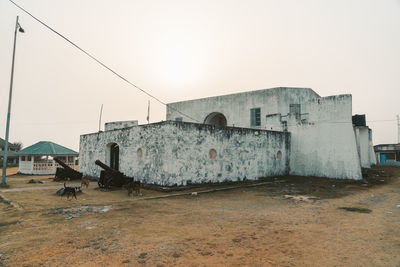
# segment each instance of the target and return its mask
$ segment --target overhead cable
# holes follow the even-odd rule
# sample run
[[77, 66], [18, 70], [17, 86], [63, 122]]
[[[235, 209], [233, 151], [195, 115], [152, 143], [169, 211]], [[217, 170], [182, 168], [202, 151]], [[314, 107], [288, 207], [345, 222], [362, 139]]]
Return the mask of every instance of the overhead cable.
[[[138, 86], [131, 82], [126, 78], [109, 67], [104, 63], [88, 52], [79, 46], [74, 42], [45, 23], [33, 15], [28, 11], [13, 1], [9, 0], [12, 4], [13, 4], [18, 8], [27, 14], [35, 20], [51, 31], [66, 41], [85, 54], [93, 60], [112, 73], [130, 85], [134, 87], [155, 100], [164, 105], [167, 106], [167, 104]], [[182, 112], [171, 106], [168, 107], [174, 110], [180, 114], [188, 118], [197, 122], [199, 122], [199, 121], [188, 115]]]

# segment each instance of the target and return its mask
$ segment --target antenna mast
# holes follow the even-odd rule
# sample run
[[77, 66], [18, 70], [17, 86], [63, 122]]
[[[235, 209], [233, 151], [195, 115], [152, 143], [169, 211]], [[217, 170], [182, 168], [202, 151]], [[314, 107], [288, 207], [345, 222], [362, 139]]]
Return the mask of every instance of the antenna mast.
[[102, 115], [103, 105], [102, 103], [101, 107], [99, 119], [99, 133], [101, 129], [101, 121]]
[[149, 125], [150, 113], [150, 100], [148, 100], [148, 107], [147, 118], [146, 118]]

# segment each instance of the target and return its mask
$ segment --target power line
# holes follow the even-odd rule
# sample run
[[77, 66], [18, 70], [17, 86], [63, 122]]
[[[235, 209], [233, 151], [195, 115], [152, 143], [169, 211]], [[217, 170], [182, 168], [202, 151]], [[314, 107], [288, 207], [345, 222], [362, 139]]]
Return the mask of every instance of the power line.
[[[25, 9], [13, 1], [9, 0], [12, 4], [13, 4], [18, 8], [27, 14], [35, 20], [66, 41], [95, 61], [103, 67], [124, 81], [130, 85], [134, 87], [155, 100], [164, 105], [167, 106], [167, 104], [138, 86], [131, 82], [126, 78], [121, 75], [109, 67], [104, 63], [88, 52], [66, 37], [33, 15]], [[182, 115], [187, 117], [188, 118], [197, 122], [199, 122], [199, 121], [184, 113], [170, 106], [169, 107]]]
[[[154, 99], [158, 102], [166, 106], [168, 105], [158, 98], [149, 93], [145, 90], [131, 82], [126, 78], [109, 67], [104, 63], [88, 52], [66, 37], [33, 15], [28, 11], [16, 3], [12, 0], [8, 0], [15, 6], [27, 14], [35, 20], [63, 39], [85, 54], [93, 60], [112, 73], [130, 85], [141, 91], [143, 93]], [[201, 123], [201, 122], [171, 106], [169, 108], [190, 119], [196, 122]], [[395, 120], [377, 120], [373, 121], [366, 121], [369, 122], [382, 122], [397, 121]], [[326, 121], [330, 123], [351, 123], [349, 122], [332, 122]], [[316, 123], [321, 123], [326, 122], [324, 121], [320, 121]]]

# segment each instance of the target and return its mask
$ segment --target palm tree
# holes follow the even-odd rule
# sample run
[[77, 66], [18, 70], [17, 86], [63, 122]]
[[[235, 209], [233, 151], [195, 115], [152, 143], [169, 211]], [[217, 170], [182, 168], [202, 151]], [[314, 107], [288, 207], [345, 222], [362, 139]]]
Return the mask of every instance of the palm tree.
[[23, 145], [23, 143], [19, 141], [18, 142], [14, 142], [13, 144], [16, 151], [18, 151], [22, 149]]

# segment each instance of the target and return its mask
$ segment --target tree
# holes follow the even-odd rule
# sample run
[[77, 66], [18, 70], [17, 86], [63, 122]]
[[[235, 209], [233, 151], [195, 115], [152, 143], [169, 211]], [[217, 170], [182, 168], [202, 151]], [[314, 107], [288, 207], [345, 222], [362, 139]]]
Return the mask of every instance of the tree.
[[18, 151], [22, 149], [23, 147], [23, 143], [19, 141], [18, 142], [14, 142], [13, 144], [16, 148], [16, 151]]

